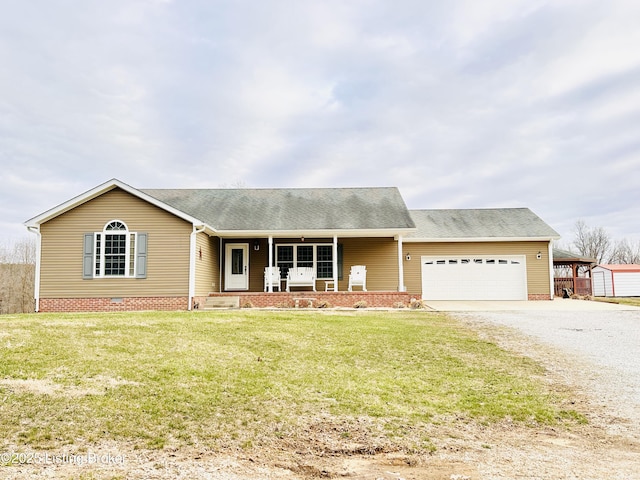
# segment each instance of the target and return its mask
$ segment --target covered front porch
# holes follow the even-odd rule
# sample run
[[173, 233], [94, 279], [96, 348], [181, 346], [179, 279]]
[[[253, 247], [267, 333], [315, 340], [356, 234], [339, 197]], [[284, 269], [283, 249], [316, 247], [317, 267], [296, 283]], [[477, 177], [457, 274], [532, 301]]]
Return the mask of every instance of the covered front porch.
[[[207, 297], [211, 294], [261, 294], [276, 295], [285, 289], [289, 270], [311, 269], [312, 274], [304, 273], [295, 286], [295, 291], [305, 291], [300, 296], [315, 298], [317, 292], [336, 293], [347, 291], [351, 266], [366, 267], [366, 291], [371, 292], [405, 292], [402, 245], [403, 237], [415, 232], [415, 225], [397, 188], [380, 187], [376, 188], [303, 189], [239, 189], [199, 190], [188, 195], [183, 192], [153, 192], [176, 206], [194, 213], [193, 231], [191, 237], [189, 287], [190, 305], [196, 304], [196, 297]], [[265, 284], [265, 268], [279, 270], [279, 279]], [[268, 302], [276, 304], [278, 296]]]
[[[378, 292], [405, 292], [403, 265], [402, 237], [342, 237], [334, 236], [330, 238], [316, 236], [284, 237], [269, 236], [268, 238], [221, 238], [219, 252], [219, 288], [209, 293], [264, 293], [273, 294], [285, 292], [289, 284], [287, 280], [289, 272], [305, 269], [313, 275], [306, 282], [290, 283], [292, 293], [308, 294], [345, 292], [350, 289], [349, 278], [353, 266], [362, 266], [366, 268], [366, 286], [361, 285], [353, 286], [354, 290]], [[269, 271], [273, 272], [272, 281], [267, 281]]]

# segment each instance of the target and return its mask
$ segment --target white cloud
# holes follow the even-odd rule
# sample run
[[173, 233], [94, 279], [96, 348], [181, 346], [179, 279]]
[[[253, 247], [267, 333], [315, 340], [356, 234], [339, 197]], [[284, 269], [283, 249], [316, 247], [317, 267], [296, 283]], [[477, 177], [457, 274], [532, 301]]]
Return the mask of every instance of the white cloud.
[[[579, 31], [580, 37], [574, 38], [572, 44], [562, 45], [562, 50], [555, 61], [551, 63], [544, 73], [545, 82], [551, 95], [561, 95], [587, 85], [597, 79], [621, 73], [640, 66], [640, 53], [636, 47], [640, 42], [640, 32], [637, 28], [637, 19], [640, 14], [640, 4], [632, 1], [590, 2], [585, 9], [589, 21], [582, 21]], [[585, 17], [585, 12], [574, 11], [580, 17]]]
[[640, 34], [635, 24], [640, 7], [628, 0], [514, 1], [509, 0], [436, 2], [411, 1], [293, 2], [284, 0], [221, 2], [122, 1], [68, 5], [63, 0], [12, 3], [0, 19], [0, 147], [2, 228], [12, 236], [24, 231], [19, 223], [114, 176], [139, 187], [205, 187], [240, 183], [256, 187], [398, 185], [411, 208], [529, 206], [566, 236], [577, 218], [608, 227], [618, 235], [639, 235], [629, 218], [638, 218], [640, 201], [634, 181], [640, 171], [640, 146], [637, 141], [640, 100]]

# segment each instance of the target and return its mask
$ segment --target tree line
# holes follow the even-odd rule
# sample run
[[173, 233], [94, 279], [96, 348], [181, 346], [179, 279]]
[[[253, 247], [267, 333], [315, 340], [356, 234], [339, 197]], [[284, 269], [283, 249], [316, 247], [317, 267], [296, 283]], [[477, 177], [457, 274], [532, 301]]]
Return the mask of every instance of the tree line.
[[583, 220], [579, 220], [575, 223], [574, 232], [574, 239], [572, 244], [578, 253], [587, 258], [592, 258], [596, 260], [598, 264], [640, 264], [640, 241], [629, 240], [625, 238], [617, 240], [612, 239], [611, 235], [602, 227], [589, 227]]
[[0, 314], [17, 313], [28, 313], [34, 311], [34, 286], [36, 255], [36, 244], [34, 239], [23, 239], [10, 246], [0, 246]]

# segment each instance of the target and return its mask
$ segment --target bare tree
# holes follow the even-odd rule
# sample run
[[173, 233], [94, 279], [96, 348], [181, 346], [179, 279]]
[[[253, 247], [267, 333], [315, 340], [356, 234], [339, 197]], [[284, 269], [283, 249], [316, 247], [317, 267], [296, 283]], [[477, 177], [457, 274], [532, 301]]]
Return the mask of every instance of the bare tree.
[[630, 241], [626, 239], [623, 239], [616, 242], [612, 250], [609, 263], [624, 264], [640, 264], [640, 241]]
[[36, 248], [34, 239], [25, 239], [17, 242], [10, 247], [0, 247], [0, 313], [25, 313], [34, 311], [34, 281]]
[[217, 188], [226, 189], [245, 189], [249, 188], [245, 181], [238, 179], [235, 180], [229, 183], [225, 182], [219, 184]]
[[597, 263], [602, 263], [610, 258], [611, 240], [609, 233], [604, 228], [600, 227], [589, 228], [583, 220], [578, 220], [574, 228], [575, 236], [573, 244], [580, 254], [586, 257], [596, 259]]

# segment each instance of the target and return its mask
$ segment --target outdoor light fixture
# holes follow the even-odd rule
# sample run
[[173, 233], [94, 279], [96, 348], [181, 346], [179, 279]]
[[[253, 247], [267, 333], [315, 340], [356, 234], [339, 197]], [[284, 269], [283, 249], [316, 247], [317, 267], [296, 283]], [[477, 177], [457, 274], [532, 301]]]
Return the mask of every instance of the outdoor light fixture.
[[407, 253], [405, 257], [406, 262], [407, 261], [410, 261], [411, 260], [411, 256], [410, 253]]
[[542, 255], [540, 251], [536, 254], [538, 255], [536, 257], [539, 261], [542, 257]]
[[259, 240], [256, 239], [253, 244], [253, 247], [255, 251], [258, 251], [260, 249], [260, 245]]

